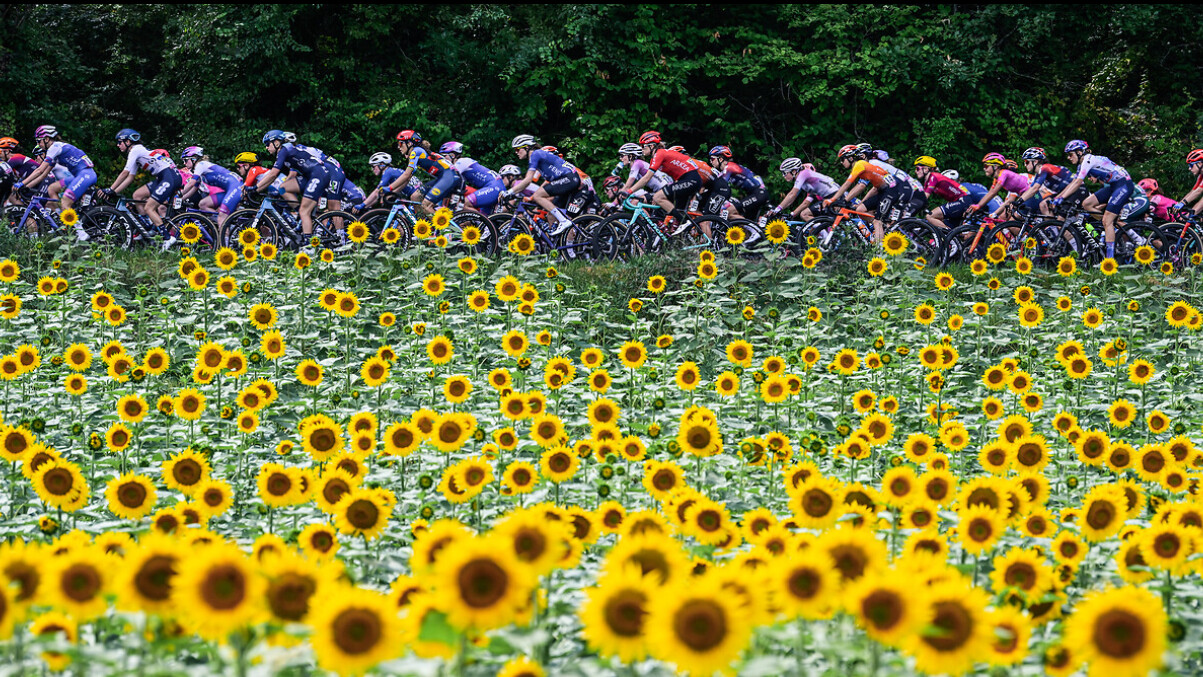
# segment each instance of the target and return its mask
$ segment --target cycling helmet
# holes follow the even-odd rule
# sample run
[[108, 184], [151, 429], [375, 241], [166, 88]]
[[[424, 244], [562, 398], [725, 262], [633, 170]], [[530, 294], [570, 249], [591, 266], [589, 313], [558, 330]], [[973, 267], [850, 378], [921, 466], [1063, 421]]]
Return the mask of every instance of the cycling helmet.
[[609, 175], [604, 179], [603, 184], [603, 188], [606, 189], [614, 188], [619, 186], [623, 183], [617, 176]]
[[269, 145], [272, 141], [279, 140], [286, 143], [286, 134], [282, 131], [273, 129], [264, 134], [262, 138], [262, 144], [265, 146]]
[[522, 134], [513, 138], [511, 142], [511, 148], [516, 150], [517, 149], [525, 148], [537, 145], [536, 139], [532, 136], [527, 134]]
[[1203, 149], [1196, 149], [1189, 152], [1186, 158], [1186, 162], [1190, 164], [1197, 162], [1203, 161]]
[[408, 129], [400, 131], [396, 136], [397, 142], [406, 141], [416, 144], [420, 143], [422, 139], [421, 135], [413, 130]]
[[941, 172], [945, 176], [955, 181], [959, 181], [960, 176], [958, 171], [954, 169], [948, 169]]
[[1072, 140], [1068, 142], [1064, 148], [1064, 153], [1067, 154], [1073, 152], [1086, 152], [1090, 149], [1086, 141], [1080, 140]]
[[441, 145], [438, 153], [449, 154], [463, 154], [463, 144], [456, 141], [449, 141]]
[[522, 173], [516, 165], [508, 164], [501, 167], [498, 174], [503, 177], [508, 176], [521, 176]]
[[857, 145], [853, 144], [842, 146], [837, 154], [837, 159], [843, 160], [844, 159], [852, 159], [859, 155], [861, 151]]
[[51, 125], [41, 125], [35, 131], [35, 139], [50, 138], [55, 138], [59, 136], [57, 128]]
[[1156, 179], [1150, 178], [1145, 178], [1136, 183], [1138, 186], [1150, 194], [1160, 193], [1159, 184]]
[[675, 145], [668, 148], [668, 150], [684, 154], [686, 153], [686, 149], [680, 145]]
[[1004, 164], [1005, 168], [1012, 171], [1017, 171], [1019, 167], [1016, 161], [1011, 159], [1007, 159]]
[[783, 173], [800, 171], [804, 166], [801, 160], [795, 157], [789, 157], [784, 159], [779, 166], [779, 170]]
[[0, 149], [15, 149], [18, 145], [18, 141], [11, 137], [4, 137], [0, 139]]
[[992, 152], [984, 156], [981, 161], [984, 165], [1004, 166], [1006, 162], [1006, 158], [1001, 154], [996, 152]]
[[732, 159], [733, 155], [729, 147], [723, 145], [719, 145], [710, 149], [708, 154], [710, 158], [717, 157], [722, 157], [728, 159]]
[[873, 151], [872, 145], [866, 142], [863, 142], [856, 145], [856, 149], [858, 154], [863, 155], [870, 155]]
[[642, 149], [638, 144], [632, 143], [624, 143], [618, 150], [618, 155], [631, 155], [638, 156], [642, 154]]
[[369, 166], [386, 165], [391, 165], [393, 158], [389, 153], [379, 152], [372, 155], [369, 160]]
[[1047, 155], [1044, 149], [1040, 147], [1032, 147], [1025, 150], [1022, 155], [1022, 159], [1027, 160], [1031, 160], [1042, 161], [1046, 159]]
[[235, 163], [258, 163], [258, 158], [257, 154], [250, 152], [244, 152], [237, 155], [234, 159]]
[[653, 144], [657, 144], [662, 142], [661, 135], [656, 131], [647, 131], [638, 138], [638, 142], [640, 145]]
[[913, 163], [914, 166], [921, 166], [928, 167], [933, 169], [937, 167], [938, 164], [935, 158], [926, 155], [922, 155], [915, 159]]
[[552, 145], [545, 145], [541, 147], [541, 150], [549, 152], [558, 155], [560, 155], [558, 148]]
[[203, 147], [198, 146], [189, 146], [181, 152], [181, 160], [192, 158], [200, 158], [205, 155]]
[[141, 137], [140, 133], [130, 128], [124, 128], [117, 133], [115, 139], [117, 141], [127, 140], [135, 143], [140, 141]]
[[802, 170], [814, 172], [817, 171], [816, 167], [810, 163], [803, 163], [801, 166]]
[[152, 157], [165, 157], [170, 159], [170, 155], [168, 151], [160, 148], [150, 151], [149, 155]]

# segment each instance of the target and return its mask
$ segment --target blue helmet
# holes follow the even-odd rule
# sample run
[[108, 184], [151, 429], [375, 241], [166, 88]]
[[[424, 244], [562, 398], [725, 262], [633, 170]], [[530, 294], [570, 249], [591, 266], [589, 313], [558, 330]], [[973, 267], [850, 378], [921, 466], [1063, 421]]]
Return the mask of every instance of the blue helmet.
[[1064, 149], [1064, 153], [1077, 152], [1086, 152], [1090, 149], [1086, 141], [1080, 140], [1071, 140], [1066, 145]]
[[280, 130], [273, 129], [264, 134], [262, 138], [262, 143], [265, 147], [272, 141], [276, 140], [287, 141], [287, 134]]
[[713, 147], [709, 151], [709, 157], [722, 157], [728, 159], [732, 159], [733, 155], [729, 147], [722, 145]]
[[139, 132], [129, 128], [124, 128], [117, 133], [115, 139], [117, 141], [128, 140], [134, 142], [140, 141], [141, 136]]

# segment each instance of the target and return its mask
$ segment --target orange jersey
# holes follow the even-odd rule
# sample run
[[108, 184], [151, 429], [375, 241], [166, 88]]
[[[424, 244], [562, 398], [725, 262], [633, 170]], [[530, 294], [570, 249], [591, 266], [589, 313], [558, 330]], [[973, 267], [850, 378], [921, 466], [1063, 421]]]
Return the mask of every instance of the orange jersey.
[[866, 180], [873, 186], [879, 190], [885, 188], [894, 186], [896, 182], [894, 178], [887, 169], [865, 160], [858, 160], [853, 166], [850, 173], [850, 179], [859, 180]]

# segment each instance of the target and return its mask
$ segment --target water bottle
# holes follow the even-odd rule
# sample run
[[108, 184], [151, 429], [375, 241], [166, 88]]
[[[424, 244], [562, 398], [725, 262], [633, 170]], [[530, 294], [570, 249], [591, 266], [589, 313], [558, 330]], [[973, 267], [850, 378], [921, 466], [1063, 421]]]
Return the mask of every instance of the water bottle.
[[320, 210], [325, 210], [327, 207], [327, 198], [323, 197], [319, 199], [318, 208]]
[[177, 194], [173, 200], [173, 208], [179, 210], [182, 206], [182, 197]]
[[726, 220], [728, 218], [729, 210], [725, 205], [721, 212], [720, 212], [722, 220]]
[[766, 216], [763, 216], [759, 217], [757, 222], [760, 227], [763, 228], [767, 223], [767, 218]]

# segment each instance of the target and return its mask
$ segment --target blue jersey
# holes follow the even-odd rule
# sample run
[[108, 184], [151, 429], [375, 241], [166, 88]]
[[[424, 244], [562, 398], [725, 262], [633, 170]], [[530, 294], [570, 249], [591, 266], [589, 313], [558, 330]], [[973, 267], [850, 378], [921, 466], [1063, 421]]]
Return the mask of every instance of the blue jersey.
[[232, 172], [216, 164], [206, 161], [198, 161], [193, 168], [192, 178], [199, 181], [205, 185], [225, 191], [232, 190], [242, 185], [242, 179]]
[[446, 170], [451, 169], [451, 164], [440, 155], [426, 151], [422, 146], [414, 146], [409, 155], [408, 160], [408, 166], [411, 170], [416, 168], [420, 168], [424, 170], [434, 178], [439, 178]]
[[1056, 193], [1058, 193], [1068, 186], [1073, 179], [1073, 172], [1067, 168], [1062, 166], [1050, 164], [1043, 164], [1031, 184], [1038, 185]]
[[728, 182], [733, 187], [743, 191], [752, 192], [765, 186], [762, 179], [746, 168], [739, 165], [734, 162], [728, 162], [724, 170], [724, 176]]
[[344, 203], [357, 204], [364, 201], [365, 195], [363, 191], [349, 180], [345, 180], [342, 185], [341, 192], [341, 201]]
[[92, 170], [94, 166], [88, 155], [75, 146], [60, 141], [52, 143], [46, 152], [46, 160], [52, 167], [61, 166], [75, 176], [86, 170]]
[[390, 185], [403, 174], [403, 170], [393, 167], [387, 167], [381, 172], [378, 188], [383, 188]]
[[540, 149], [529, 152], [529, 169], [536, 170], [545, 180], [554, 180], [577, 172], [575, 166], [551, 152]]
[[465, 183], [475, 189], [481, 189], [501, 179], [499, 174], [483, 166], [473, 159], [464, 157], [457, 160], [454, 164], [454, 168], [463, 179]]
[[295, 171], [306, 177], [318, 168], [326, 168], [327, 157], [321, 150], [296, 143], [285, 143], [278, 151], [276, 161], [273, 168], [285, 171]]
[[1124, 167], [1118, 165], [1105, 156], [1087, 154], [1081, 158], [1076, 177], [1083, 179], [1089, 177], [1105, 183], [1110, 183], [1132, 180], [1129, 174]]

